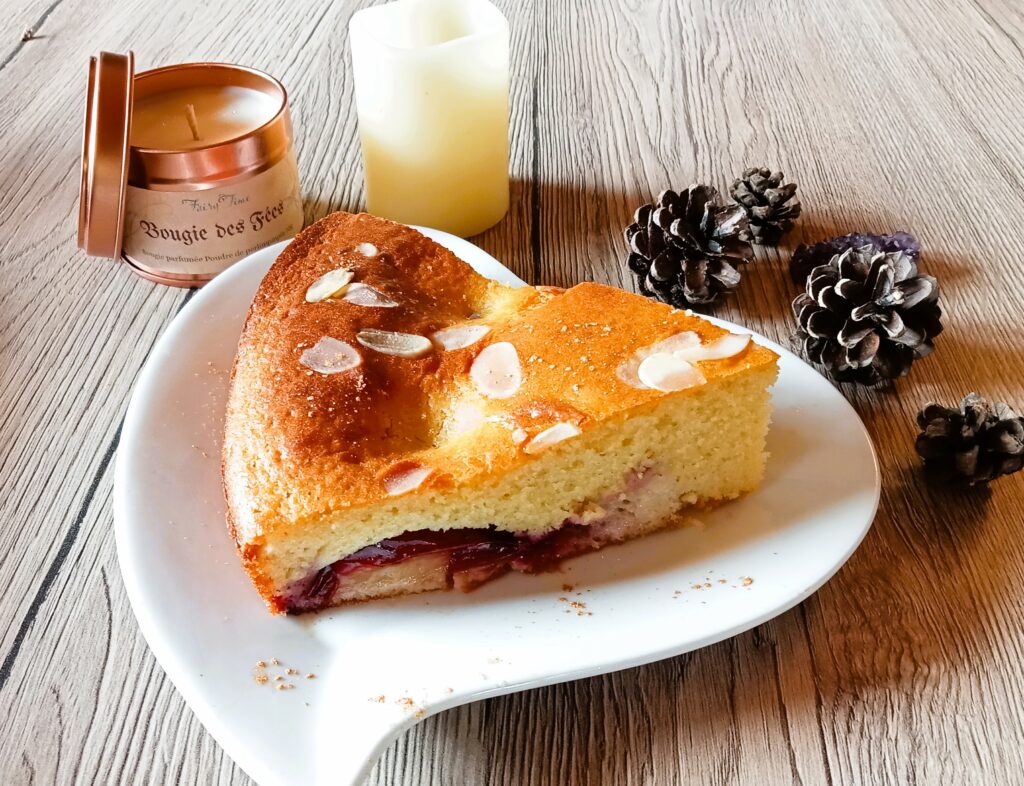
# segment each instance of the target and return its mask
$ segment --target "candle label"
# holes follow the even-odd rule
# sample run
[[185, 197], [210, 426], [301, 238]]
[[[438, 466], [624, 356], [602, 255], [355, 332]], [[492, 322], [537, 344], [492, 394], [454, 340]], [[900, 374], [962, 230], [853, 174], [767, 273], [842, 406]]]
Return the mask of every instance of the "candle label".
[[303, 213], [294, 154], [290, 152], [285, 158], [268, 169], [243, 181], [199, 191], [157, 191], [129, 185], [127, 189], [123, 254], [138, 266], [155, 273], [210, 278], [245, 256], [274, 243], [294, 236], [303, 226]]

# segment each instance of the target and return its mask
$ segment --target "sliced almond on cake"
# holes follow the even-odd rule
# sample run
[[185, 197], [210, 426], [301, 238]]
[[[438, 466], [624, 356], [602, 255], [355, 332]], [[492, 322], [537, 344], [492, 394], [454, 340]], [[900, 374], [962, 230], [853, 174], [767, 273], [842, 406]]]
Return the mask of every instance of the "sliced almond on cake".
[[430, 340], [423, 336], [413, 334], [373, 329], [367, 329], [359, 332], [356, 337], [357, 341], [364, 346], [382, 354], [408, 358], [416, 358], [432, 352], [433, 346]]
[[520, 360], [514, 345], [508, 342], [499, 342], [485, 347], [473, 362], [470, 371], [470, 376], [478, 391], [487, 398], [498, 399], [509, 398], [518, 391], [522, 383], [522, 370]]
[[736, 356], [746, 350], [751, 340], [750, 336], [745, 334], [728, 334], [708, 344], [704, 344], [675, 353], [680, 357], [689, 361], [717, 360]]
[[442, 346], [444, 350], [449, 351], [460, 349], [470, 346], [480, 340], [490, 332], [490, 327], [485, 325], [461, 325], [439, 330], [432, 334], [432, 339]]
[[346, 342], [330, 337], [323, 337], [314, 345], [304, 351], [300, 356], [299, 363], [319, 373], [329, 375], [343, 372], [359, 366], [362, 360], [361, 355], [353, 346]]
[[706, 380], [703, 374], [692, 364], [672, 354], [666, 353], [657, 353], [647, 358], [640, 363], [637, 372], [639, 380], [647, 387], [665, 392], [673, 392], [704, 384]]
[[305, 297], [306, 302], [311, 303], [319, 302], [332, 297], [340, 293], [347, 287], [354, 277], [354, 271], [344, 268], [337, 268], [326, 273], [315, 281], [307, 290]]
[[401, 462], [390, 470], [384, 477], [383, 482], [389, 496], [399, 496], [418, 488], [433, 472], [432, 468], [418, 465], [410, 462]]
[[390, 308], [396, 308], [399, 304], [375, 288], [366, 284], [356, 283], [349, 286], [342, 298], [346, 302], [365, 307]]
[[559, 422], [540, 432], [523, 447], [524, 452], [528, 454], [537, 454], [558, 443], [581, 434], [581, 429], [574, 424], [566, 422]]
[[[741, 354], [750, 343], [750, 335], [727, 334], [707, 344], [703, 344], [698, 333], [691, 331], [683, 331], [661, 340], [649, 346], [640, 348], [626, 361], [617, 367], [616, 375], [619, 380], [632, 387], [656, 389], [666, 391], [683, 389], [702, 383], [703, 376], [692, 364], [700, 361], [724, 359]], [[647, 361], [656, 357], [657, 361], [648, 364], [641, 375], [641, 369]]]

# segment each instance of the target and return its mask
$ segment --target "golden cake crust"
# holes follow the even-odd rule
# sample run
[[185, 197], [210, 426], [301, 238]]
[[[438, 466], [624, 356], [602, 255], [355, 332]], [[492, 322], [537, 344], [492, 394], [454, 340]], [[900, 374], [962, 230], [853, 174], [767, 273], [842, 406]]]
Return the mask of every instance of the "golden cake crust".
[[[338, 511], [381, 502], [389, 497], [387, 479], [413, 466], [432, 470], [419, 489], [472, 486], [534, 458], [522, 449], [528, 440], [556, 422], [572, 423], [580, 429], [654, 405], [666, 395], [687, 395], [691, 390], [669, 393], [626, 385], [615, 371], [639, 349], [683, 331], [697, 332], [705, 343], [727, 332], [696, 317], [612, 287], [587, 282], [568, 290], [509, 288], [485, 280], [452, 253], [408, 227], [364, 214], [333, 213], [302, 232], [282, 253], [259, 286], [243, 330], [233, 370], [227, 414], [222, 468], [230, 528], [252, 577], [266, 598], [268, 593], [258, 569], [258, 550], [269, 534], [290, 532]], [[463, 323], [487, 325], [491, 332], [469, 347], [446, 352], [438, 347], [419, 359], [386, 355], [358, 345], [356, 333], [370, 328], [429, 336], [436, 330]], [[512, 343], [522, 364], [522, 385], [511, 397], [499, 400], [481, 396], [468, 375], [473, 361], [486, 346], [500, 342]], [[340, 266], [353, 270], [357, 281], [377, 288], [400, 305], [394, 308], [371, 308], [337, 300], [306, 303], [306, 291], [321, 275]], [[363, 360], [357, 368], [326, 376], [300, 364], [301, 353], [327, 335], [357, 347]], [[699, 363], [707, 381], [775, 363], [776, 354], [752, 343], [744, 352], [726, 359]], [[356, 248], [370, 243], [381, 253], [367, 258]]]

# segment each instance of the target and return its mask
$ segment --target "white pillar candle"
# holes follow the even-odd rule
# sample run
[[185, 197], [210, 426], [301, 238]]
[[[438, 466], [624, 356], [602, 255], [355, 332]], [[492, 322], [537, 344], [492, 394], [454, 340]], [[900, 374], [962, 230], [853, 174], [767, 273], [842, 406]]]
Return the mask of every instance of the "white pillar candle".
[[187, 150], [222, 143], [250, 133], [273, 118], [280, 108], [280, 101], [261, 91], [241, 86], [223, 85], [185, 87], [138, 100], [132, 108], [131, 146], [139, 148], [170, 150]]
[[356, 100], [365, 171], [368, 211], [400, 222], [430, 226], [464, 236], [478, 234], [498, 222], [508, 210], [508, 105], [509, 33], [507, 20], [489, 0], [401, 0], [363, 10], [353, 15], [349, 27], [353, 62]]

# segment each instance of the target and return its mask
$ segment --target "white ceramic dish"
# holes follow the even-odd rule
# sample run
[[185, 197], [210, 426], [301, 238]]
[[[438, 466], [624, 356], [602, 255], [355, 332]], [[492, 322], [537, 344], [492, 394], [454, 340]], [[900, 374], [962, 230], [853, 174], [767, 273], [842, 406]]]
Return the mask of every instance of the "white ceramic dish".
[[[157, 659], [202, 722], [235, 761], [263, 786], [360, 783], [390, 740], [425, 715], [481, 698], [634, 666], [696, 649], [744, 631], [794, 606], [821, 586], [849, 557], [870, 527], [879, 499], [879, 474], [872, 445], [855, 411], [827, 381], [788, 351], [759, 338], [782, 355], [766, 480], [758, 492], [703, 516], [707, 527], [662, 533], [571, 561], [564, 573], [505, 577], [470, 594], [442, 593], [376, 602], [298, 618], [270, 616], [242, 571], [225, 528], [219, 473], [220, 432], [229, 371], [244, 315], [262, 277], [284, 243], [257, 253], [229, 269], [196, 295], [161, 337], [140, 376], [126, 418], [117, 459], [114, 502], [118, 555], [125, 584], [140, 626]], [[493, 258], [460, 238], [426, 231], [487, 276], [512, 285], [522, 282]], [[267, 685], [255, 682], [253, 664], [274, 658]], [[275, 690], [277, 674], [295, 688]]]

